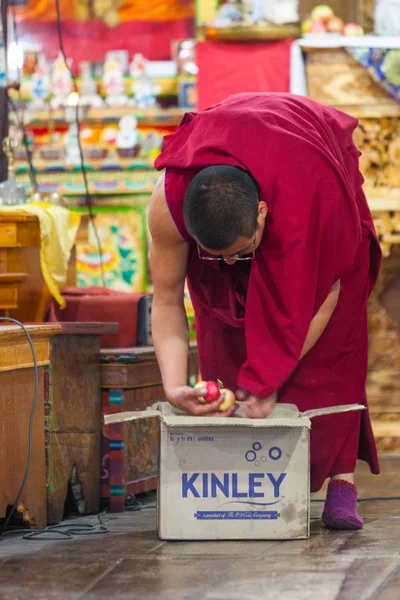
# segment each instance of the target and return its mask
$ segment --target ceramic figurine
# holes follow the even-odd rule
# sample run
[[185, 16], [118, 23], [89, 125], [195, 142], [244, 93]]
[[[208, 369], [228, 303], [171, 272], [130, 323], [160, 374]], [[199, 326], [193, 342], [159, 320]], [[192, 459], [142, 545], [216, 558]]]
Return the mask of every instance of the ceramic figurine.
[[35, 109], [45, 108], [46, 100], [50, 94], [51, 86], [48, 66], [44, 55], [39, 55], [37, 64], [31, 78], [31, 107]]
[[265, 0], [254, 0], [252, 1], [251, 10], [251, 20], [256, 23], [265, 20]]
[[73, 84], [71, 74], [64, 61], [62, 54], [60, 53], [55, 61], [53, 65], [53, 73], [51, 89], [53, 96], [51, 102], [52, 108], [56, 109], [62, 106], [65, 106], [66, 101], [73, 88]]
[[103, 81], [103, 85], [106, 95], [106, 104], [113, 107], [120, 107], [128, 104], [128, 99], [126, 95], [126, 88], [122, 68], [118, 61], [112, 58], [108, 57], [104, 66]]
[[133, 157], [137, 155], [139, 150], [139, 133], [137, 129], [137, 119], [133, 116], [128, 115], [120, 119], [119, 124], [119, 131], [116, 138], [116, 145], [119, 156], [124, 157]]
[[267, 0], [265, 3], [264, 16], [265, 20], [274, 25], [279, 26], [292, 23], [297, 23], [300, 17], [298, 12], [299, 4], [299, 0]]
[[97, 86], [96, 82], [92, 76], [89, 62], [83, 61], [80, 66], [81, 74], [81, 81], [80, 90], [81, 96], [80, 101], [81, 105], [86, 106], [98, 107], [103, 105], [102, 99], [98, 93]]
[[141, 54], [135, 54], [130, 67], [130, 73], [133, 79], [132, 90], [134, 97], [134, 103], [137, 108], [145, 109], [154, 108], [156, 105], [156, 95], [160, 92], [160, 88], [146, 73], [148, 62]]
[[11, 138], [5, 138], [3, 141], [3, 150], [7, 157], [8, 163], [8, 179], [4, 182], [0, 183], [0, 205], [11, 206], [26, 204], [26, 197], [25, 188], [23, 184], [16, 181], [15, 176], [15, 170], [14, 153], [15, 145]]
[[216, 27], [229, 27], [230, 25], [239, 23], [243, 18], [243, 8], [241, 0], [227, 0], [219, 9], [214, 21], [213, 24]]

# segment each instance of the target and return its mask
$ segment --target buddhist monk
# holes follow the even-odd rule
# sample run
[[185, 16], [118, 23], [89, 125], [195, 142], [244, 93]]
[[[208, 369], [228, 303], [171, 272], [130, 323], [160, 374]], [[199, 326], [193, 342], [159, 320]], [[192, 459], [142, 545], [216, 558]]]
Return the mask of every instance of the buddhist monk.
[[[155, 287], [152, 317], [153, 337], [168, 402], [192, 415], [217, 415], [221, 398], [207, 405], [198, 404], [198, 396], [205, 392], [187, 386], [188, 328], [183, 301], [186, 278], [195, 312], [200, 368], [203, 380], [220, 380], [244, 402], [248, 418], [266, 418], [276, 402], [296, 404], [300, 411], [356, 403], [367, 405], [365, 390], [368, 348], [367, 301], [379, 272], [381, 255], [371, 216], [362, 188], [363, 180], [358, 167], [358, 153], [351, 137], [358, 123], [352, 117], [304, 98], [288, 94], [238, 94], [203, 112], [186, 114], [176, 132], [166, 138], [156, 168], [165, 171], [155, 188], [149, 213], [149, 225], [152, 238], [151, 271]], [[311, 492], [317, 492], [330, 477], [323, 518], [328, 528], [359, 529], [364, 523], [357, 511], [357, 491], [353, 479], [357, 458], [367, 461], [373, 474], [380, 473], [368, 410], [315, 418], [311, 434]], [[221, 416], [230, 416], [232, 408]]]

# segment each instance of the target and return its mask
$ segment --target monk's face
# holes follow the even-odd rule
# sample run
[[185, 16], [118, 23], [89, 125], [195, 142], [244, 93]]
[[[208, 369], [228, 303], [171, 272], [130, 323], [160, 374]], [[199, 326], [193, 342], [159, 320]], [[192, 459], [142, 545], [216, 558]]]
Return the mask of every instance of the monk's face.
[[228, 248], [217, 251], [205, 248], [208, 253], [216, 256], [223, 257], [224, 261], [229, 265], [235, 264], [239, 258], [248, 257], [254, 257], [255, 252], [260, 244], [262, 239], [265, 225], [265, 221], [267, 213], [267, 206], [264, 201], [260, 201], [258, 208], [257, 226], [253, 235], [249, 237], [243, 236], [239, 236], [233, 244]]

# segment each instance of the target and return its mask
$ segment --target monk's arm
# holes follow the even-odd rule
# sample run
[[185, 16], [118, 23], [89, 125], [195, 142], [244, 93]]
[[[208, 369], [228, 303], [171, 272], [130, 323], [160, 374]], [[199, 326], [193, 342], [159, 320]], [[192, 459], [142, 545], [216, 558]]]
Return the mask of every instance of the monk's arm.
[[336, 307], [338, 301], [340, 290], [340, 281], [337, 281], [332, 288], [326, 299], [312, 320], [308, 332], [301, 354], [300, 359], [304, 357], [313, 347], [318, 341], [325, 329]]
[[188, 324], [184, 306], [184, 291], [188, 254], [188, 245], [177, 231], [172, 219], [165, 201], [164, 188], [164, 179], [161, 177], [154, 190], [149, 211], [149, 227], [152, 240], [150, 254], [150, 265], [154, 289], [154, 293], [152, 309], [152, 332], [155, 349], [162, 376], [164, 388], [167, 394], [169, 389], [187, 385], [187, 372], [189, 339]]

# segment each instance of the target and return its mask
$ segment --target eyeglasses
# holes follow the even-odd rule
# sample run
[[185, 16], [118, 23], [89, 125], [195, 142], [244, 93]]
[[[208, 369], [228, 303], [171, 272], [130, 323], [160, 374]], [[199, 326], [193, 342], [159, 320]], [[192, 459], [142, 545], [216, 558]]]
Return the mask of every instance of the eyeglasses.
[[255, 257], [256, 235], [253, 241], [249, 246], [253, 246], [254, 250], [250, 253], [244, 254], [238, 254], [222, 256], [213, 256], [206, 253], [197, 243], [198, 257], [203, 260], [216, 261], [220, 261], [233, 260], [238, 261], [253, 260]]

